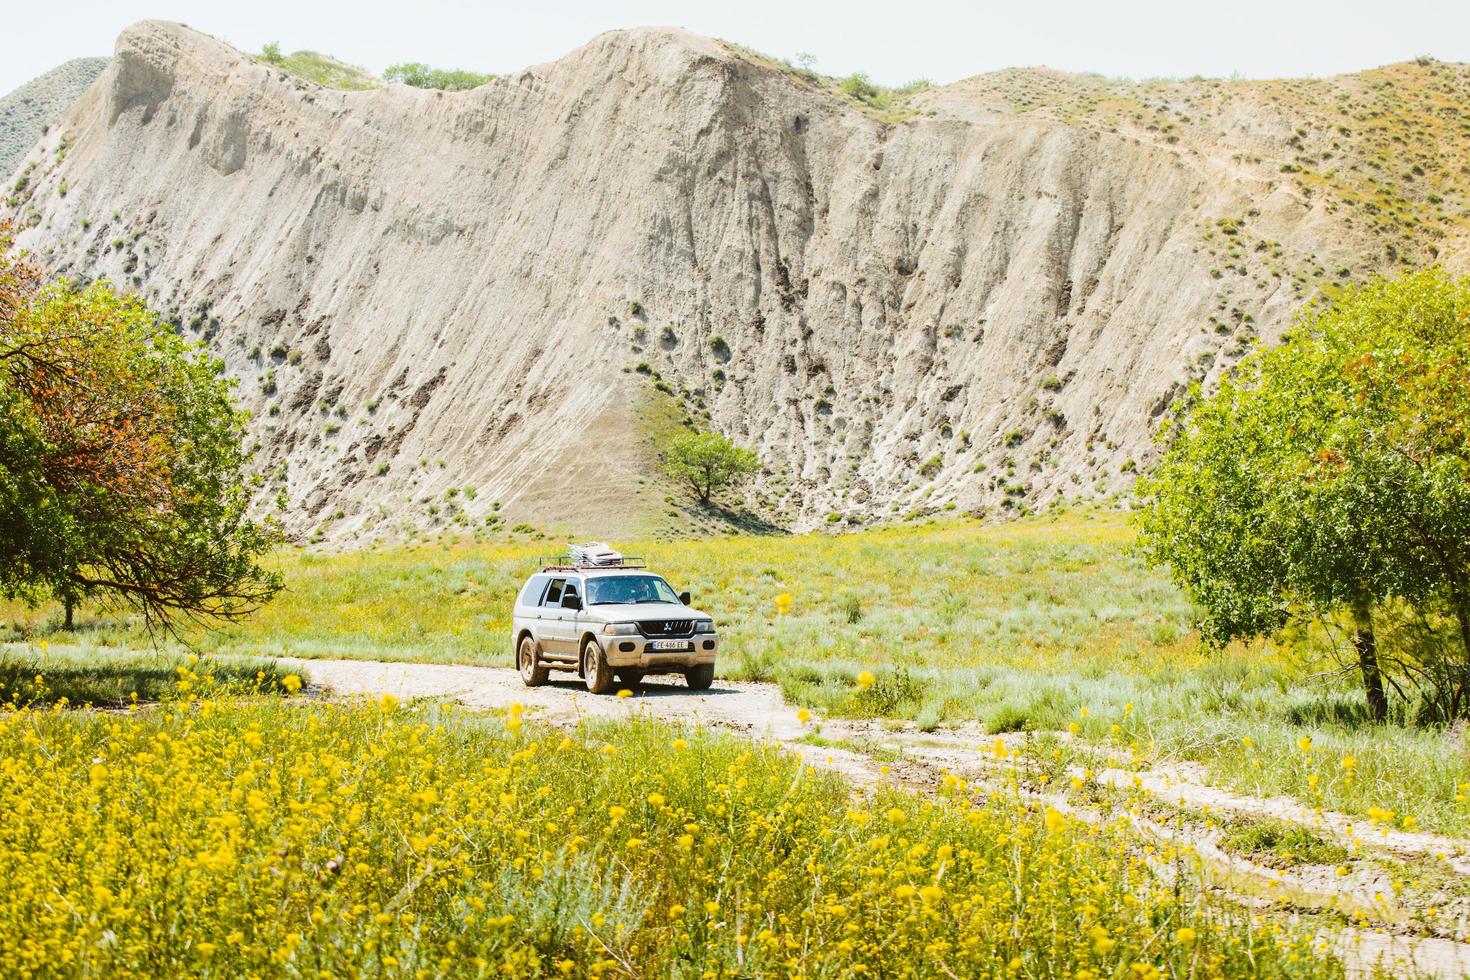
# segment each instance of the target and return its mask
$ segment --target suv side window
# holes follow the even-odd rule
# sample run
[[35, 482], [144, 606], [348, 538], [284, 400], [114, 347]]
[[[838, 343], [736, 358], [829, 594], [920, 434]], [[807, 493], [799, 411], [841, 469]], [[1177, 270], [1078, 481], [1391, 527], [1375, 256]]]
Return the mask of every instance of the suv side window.
[[552, 580], [543, 601], [543, 606], [559, 606], [565, 581], [564, 579], [558, 578]]

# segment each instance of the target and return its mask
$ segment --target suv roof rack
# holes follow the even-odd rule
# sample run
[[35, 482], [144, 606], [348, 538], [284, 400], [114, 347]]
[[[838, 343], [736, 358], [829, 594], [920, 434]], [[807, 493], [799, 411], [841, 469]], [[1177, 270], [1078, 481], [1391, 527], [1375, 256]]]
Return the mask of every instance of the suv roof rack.
[[603, 569], [644, 569], [648, 567], [643, 558], [624, 556], [615, 561], [603, 562], [596, 562], [567, 555], [545, 556], [537, 558], [543, 572], [596, 570]]
[[566, 554], [541, 559], [543, 571], [556, 570], [577, 570], [593, 568], [641, 568], [646, 566], [641, 559], [626, 557], [603, 542], [590, 542], [582, 545], [569, 544]]

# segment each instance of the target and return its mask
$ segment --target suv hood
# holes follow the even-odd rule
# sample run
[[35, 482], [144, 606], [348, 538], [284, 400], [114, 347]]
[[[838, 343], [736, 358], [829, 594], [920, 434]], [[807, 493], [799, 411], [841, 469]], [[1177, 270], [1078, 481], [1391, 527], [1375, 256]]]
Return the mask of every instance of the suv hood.
[[693, 608], [674, 603], [643, 603], [630, 605], [618, 604], [595, 604], [588, 607], [586, 611], [589, 615], [594, 615], [608, 622], [638, 621], [655, 619], [674, 620], [713, 619], [709, 615]]

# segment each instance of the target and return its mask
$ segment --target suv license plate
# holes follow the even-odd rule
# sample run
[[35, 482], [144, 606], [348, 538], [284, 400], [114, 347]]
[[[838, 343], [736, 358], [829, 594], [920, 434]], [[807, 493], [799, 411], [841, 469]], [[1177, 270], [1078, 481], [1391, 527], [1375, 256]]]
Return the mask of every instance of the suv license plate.
[[686, 652], [693, 649], [692, 645], [689, 641], [681, 640], [650, 640], [649, 645], [650, 649], [654, 651], [673, 652]]

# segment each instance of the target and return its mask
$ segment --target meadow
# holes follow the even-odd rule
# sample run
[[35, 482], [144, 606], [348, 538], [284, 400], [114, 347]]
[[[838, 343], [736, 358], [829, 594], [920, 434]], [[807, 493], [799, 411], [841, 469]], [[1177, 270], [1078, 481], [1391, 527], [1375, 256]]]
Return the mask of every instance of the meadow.
[[1007, 792], [976, 797], [957, 779], [934, 797], [889, 790], [861, 796], [841, 780], [805, 767], [783, 751], [729, 736], [644, 721], [561, 730], [539, 727], [516, 711], [487, 716], [427, 702], [286, 700], [296, 681], [230, 686], [185, 667], [177, 691], [155, 706], [107, 714], [12, 702], [0, 711], [0, 792], [11, 802], [0, 828], [0, 961], [10, 975], [785, 977], [934, 976], [1137, 977], [1342, 975], [1319, 938], [1278, 918], [1223, 906], [1189, 872], [1185, 854], [1137, 846], [1126, 817], [1091, 825]]
[[[1338, 671], [1331, 634], [1317, 633], [1284, 643], [1205, 648], [1191, 629], [1192, 608], [1161, 570], [1145, 567], [1128, 553], [1133, 533], [1124, 514], [1106, 511], [1057, 512], [997, 526], [961, 521], [906, 525], [838, 535], [716, 537], [669, 542], [617, 542], [628, 554], [640, 554], [717, 618], [723, 632], [720, 677], [778, 682], [787, 698], [823, 716], [889, 719], [928, 728], [966, 724], [986, 733], [1062, 733], [1094, 755], [1203, 763], [1212, 781], [1252, 795], [1280, 794], [1351, 814], [1393, 811], [1395, 821], [1450, 833], [1470, 833], [1470, 760], [1456, 731], [1366, 722], [1353, 676]], [[289, 590], [246, 623], [194, 638], [201, 652], [242, 656], [346, 657], [510, 666], [508, 610], [514, 592], [556, 542], [464, 539], [347, 552], [291, 551], [278, 557]], [[0, 607], [0, 636], [19, 657], [55, 630], [57, 611]], [[125, 623], [84, 616], [74, 651], [141, 646], [147, 640]]]

